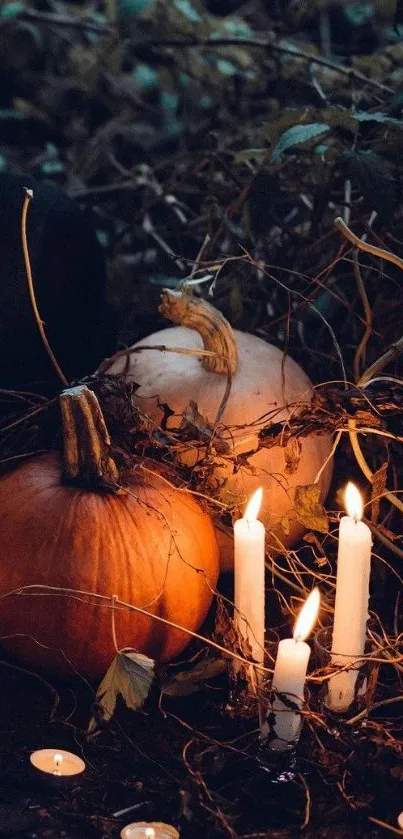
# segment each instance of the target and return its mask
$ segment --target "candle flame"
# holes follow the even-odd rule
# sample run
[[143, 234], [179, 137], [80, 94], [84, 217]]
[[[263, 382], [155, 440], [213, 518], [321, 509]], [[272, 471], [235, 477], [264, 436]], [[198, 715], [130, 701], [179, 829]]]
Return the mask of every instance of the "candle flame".
[[349, 516], [357, 521], [362, 519], [363, 511], [363, 503], [361, 495], [358, 489], [352, 482], [348, 482], [345, 492], [345, 504], [348, 516]]
[[311, 592], [301, 610], [298, 616], [294, 629], [293, 637], [297, 641], [302, 641], [306, 639], [313, 627], [317, 618], [320, 602], [320, 593], [318, 588], [314, 588]]
[[147, 827], [145, 830], [145, 836], [149, 839], [154, 839], [155, 835], [155, 831], [154, 828], [151, 827]]
[[244, 513], [244, 517], [248, 522], [252, 522], [256, 520], [258, 516], [260, 510], [263, 494], [263, 490], [260, 486], [254, 493], [251, 497], [247, 505]]
[[59, 776], [63, 775], [60, 768], [63, 761], [63, 755], [59, 753], [55, 753], [53, 756], [53, 760], [55, 767], [54, 772], [53, 770], [53, 775]]

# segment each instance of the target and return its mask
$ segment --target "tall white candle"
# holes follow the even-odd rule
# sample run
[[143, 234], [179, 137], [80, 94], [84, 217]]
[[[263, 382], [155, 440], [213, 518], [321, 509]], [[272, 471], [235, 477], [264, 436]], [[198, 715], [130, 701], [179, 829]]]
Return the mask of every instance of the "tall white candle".
[[[281, 751], [297, 741], [301, 726], [301, 715], [290, 707], [291, 703], [298, 708], [302, 707], [304, 696], [304, 689], [309, 658], [311, 651], [309, 646], [304, 640], [310, 632], [316, 620], [320, 602], [320, 593], [316, 587], [309, 596], [300, 613], [294, 628], [293, 638], [280, 641], [275, 666], [272, 684], [272, 689], [277, 693], [269, 712], [274, 715], [272, 730], [274, 737], [269, 744], [270, 748]], [[270, 732], [270, 727], [266, 721], [261, 728], [261, 737], [265, 740]], [[285, 701], [280, 697], [281, 693]]]
[[[363, 503], [359, 492], [353, 483], [348, 483], [346, 490], [345, 500], [348, 515], [343, 517], [340, 522], [337, 568], [335, 608], [332, 642], [332, 664], [343, 665], [355, 664], [357, 657], [364, 655], [368, 614], [369, 589], [372, 540], [370, 528], [360, 520], [363, 512]], [[337, 674], [329, 678], [327, 704], [332, 710], [347, 711], [354, 698], [356, 681], [358, 673], [357, 669], [350, 669]]]
[[265, 527], [257, 518], [262, 500], [262, 489], [258, 489], [251, 498], [247, 506], [243, 517], [234, 523], [234, 587], [235, 623], [241, 635], [248, 640], [252, 650], [252, 659], [262, 665], [264, 658], [265, 604]]

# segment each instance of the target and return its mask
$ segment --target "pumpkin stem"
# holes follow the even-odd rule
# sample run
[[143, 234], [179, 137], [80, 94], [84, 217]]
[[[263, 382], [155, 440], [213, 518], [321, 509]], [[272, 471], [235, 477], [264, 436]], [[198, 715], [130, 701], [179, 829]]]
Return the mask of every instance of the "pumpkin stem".
[[119, 475], [117, 467], [111, 453], [111, 441], [98, 400], [94, 392], [84, 385], [79, 385], [63, 391], [60, 396], [64, 447], [63, 456], [65, 481], [85, 486], [89, 488], [111, 492], [116, 492]]
[[191, 296], [188, 291], [176, 291], [165, 288], [161, 296], [161, 302], [159, 310], [164, 316], [176, 324], [195, 329], [203, 339], [204, 348], [215, 353], [214, 356], [201, 358], [201, 363], [205, 369], [220, 374], [233, 374], [237, 371], [238, 361], [237, 345], [234, 332], [230, 324], [221, 313], [205, 300]]

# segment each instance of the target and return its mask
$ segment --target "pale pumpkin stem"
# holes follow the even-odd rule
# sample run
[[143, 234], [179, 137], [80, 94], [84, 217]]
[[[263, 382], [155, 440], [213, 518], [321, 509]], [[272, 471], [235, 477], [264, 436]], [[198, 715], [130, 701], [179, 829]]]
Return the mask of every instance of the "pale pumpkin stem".
[[84, 385], [81, 385], [64, 390], [60, 396], [64, 449], [63, 453], [64, 469], [64, 479], [69, 482], [77, 483], [91, 489], [101, 489], [105, 491], [116, 492], [119, 479], [118, 469], [111, 454], [111, 441], [98, 400], [94, 392]]
[[187, 291], [177, 291], [166, 289], [162, 293], [159, 311], [168, 319], [177, 324], [196, 330], [202, 338], [205, 349], [215, 353], [215, 356], [201, 358], [201, 365], [208, 371], [223, 375], [236, 373], [238, 365], [238, 356], [236, 339], [232, 327], [223, 315], [205, 300], [194, 297]]

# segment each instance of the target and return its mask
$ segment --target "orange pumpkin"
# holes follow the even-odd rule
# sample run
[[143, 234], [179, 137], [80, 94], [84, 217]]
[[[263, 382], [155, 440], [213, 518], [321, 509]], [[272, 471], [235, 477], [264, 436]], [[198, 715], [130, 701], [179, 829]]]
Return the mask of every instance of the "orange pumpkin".
[[[63, 460], [54, 452], [33, 458], [0, 479], [0, 628], [1, 644], [13, 652], [24, 664], [62, 676], [74, 677], [74, 671], [90, 679], [98, 678], [104, 674], [114, 655], [111, 608], [112, 596], [194, 631], [200, 627], [210, 606], [218, 574], [218, 548], [210, 519], [187, 492], [180, 491], [161, 476], [139, 468], [126, 477], [123, 488], [116, 491], [117, 470], [110, 452], [109, 438], [95, 395], [84, 386], [65, 391], [61, 398], [65, 446]], [[118, 605], [114, 609], [117, 644], [121, 648], [129, 646], [160, 661], [169, 660], [182, 651], [191, 637], [174, 627]], [[47, 587], [66, 589], [71, 592], [53, 591]]]

